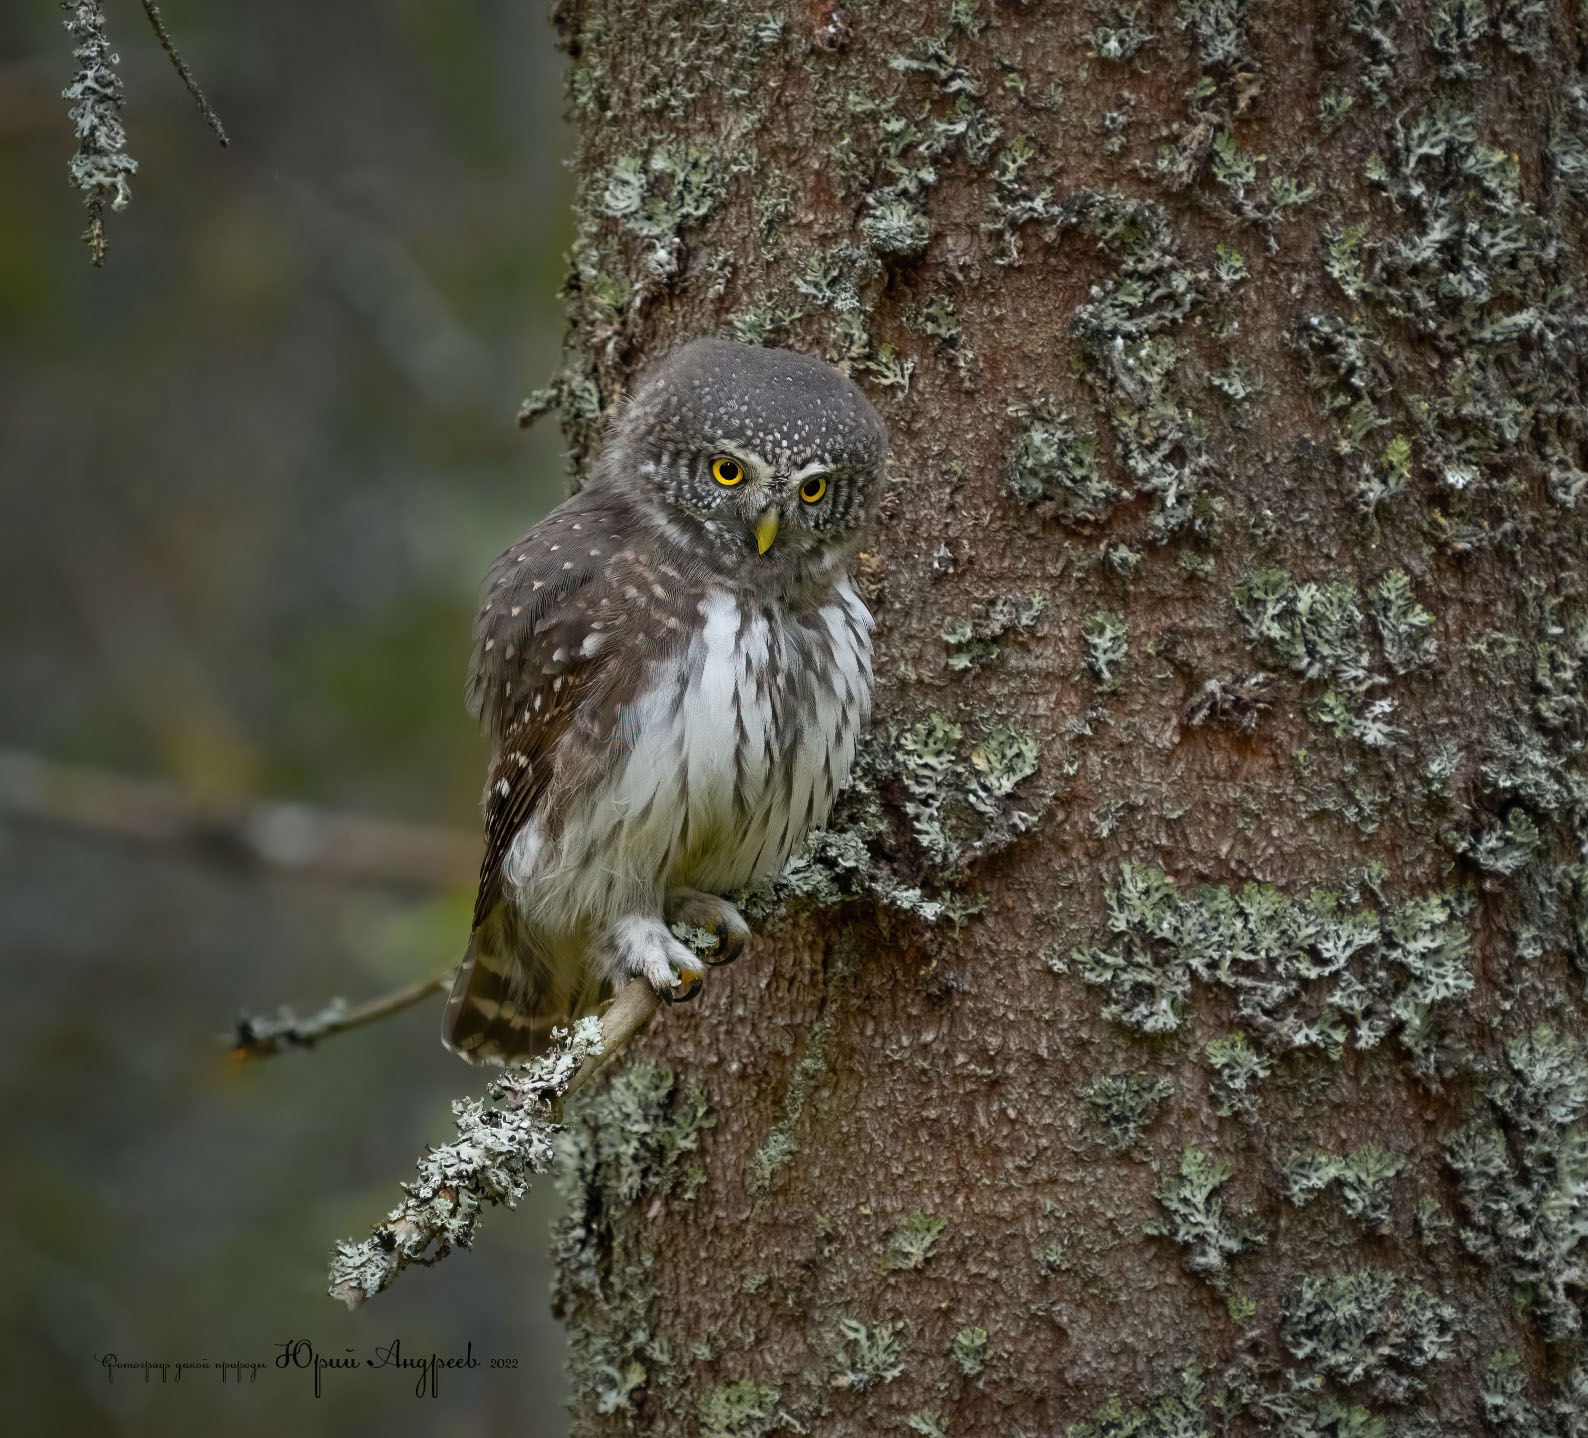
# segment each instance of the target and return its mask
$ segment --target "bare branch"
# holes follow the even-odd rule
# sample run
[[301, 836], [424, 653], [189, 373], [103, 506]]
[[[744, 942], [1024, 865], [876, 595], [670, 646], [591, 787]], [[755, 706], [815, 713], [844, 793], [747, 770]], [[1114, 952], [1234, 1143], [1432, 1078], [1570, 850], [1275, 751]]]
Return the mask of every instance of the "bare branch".
[[152, 0], [143, 0], [143, 7], [159, 42], [222, 148], [228, 146], [229, 141], [221, 122], [186, 63], [176, 48], [165, 26], [157, 4]]
[[630, 982], [617, 996], [601, 1018], [602, 1041], [599, 1050], [586, 1059], [570, 1080], [564, 1092], [565, 1096], [576, 1092], [647, 1023], [661, 1002], [654, 989], [645, 981], [637, 979]]
[[284, 802], [219, 803], [205, 800], [167, 781], [129, 778], [84, 767], [62, 764], [23, 752], [0, 750], [0, 814], [82, 826], [142, 841], [185, 847], [210, 855], [335, 878], [440, 887], [471, 883], [478, 874], [480, 840], [449, 830], [329, 811], [305, 804]]
[[311, 1048], [322, 1039], [385, 1019], [417, 1004], [450, 985], [456, 971], [453, 966], [436, 975], [350, 1008], [342, 997], [334, 998], [315, 1013], [300, 1019], [288, 1008], [282, 1007], [275, 1016], [246, 1016], [240, 1019], [230, 1040], [233, 1056], [241, 1061], [272, 1057], [287, 1048]]
[[436, 1264], [456, 1247], [469, 1247], [487, 1204], [514, 1208], [529, 1188], [529, 1176], [549, 1171], [561, 1099], [591, 1075], [637, 1031], [655, 1010], [658, 1000], [646, 981], [635, 979], [600, 1018], [586, 1017], [569, 1030], [555, 1030], [552, 1049], [525, 1067], [504, 1070], [489, 1084], [489, 1098], [454, 1101], [458, 1133], [456, 1141], [430, 1151], [418, 1164], [418, 1179], [403, 1185], [404, 1197], [364, 1241], [339, 1243], [331, 1260], [329, 1293], [353, 1309], [389, 1286], [407, 1266]]

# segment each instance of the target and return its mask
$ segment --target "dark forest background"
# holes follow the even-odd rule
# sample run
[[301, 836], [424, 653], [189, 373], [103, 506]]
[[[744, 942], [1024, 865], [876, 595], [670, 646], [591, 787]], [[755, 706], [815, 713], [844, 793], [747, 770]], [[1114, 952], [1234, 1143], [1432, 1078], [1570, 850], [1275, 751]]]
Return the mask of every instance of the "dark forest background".
[[[0, 7], [0, 748], [10, 787], [0, 813], [0, 1058], [3, 1359], [8, 1431], [33, 1434], [495, 1433], [562, 1432], [562, 1336], [544, 1310], [546, 1191], [515, 1217], [492, 1217], [477, 1255], [414, 1276], [353, 1316], [323, 1296], [329, 1241], [366, 1232], [425, 1143], [451, 1134], [447, 1103], [481, 1084], [438, 1046], [434, 1005], [306, 1055], [230, 1065], [215, 1040], [239, 1011], [370, 995], [438, 968], [462, 938], [470, 895], [446, 872], [429, 882], [350, 882], [247, 863], [216, 844], [150, 845], [18, 810], [16, 788], [32, 757], [166, 781], [210, 803], [292, 800], [473, 834], [483, 751], [460, 702], [468, 625], [479, 577], [493, 555], [565, 492], [556, 427], [517, 431], [515, 407], [556, 365], [568, 201], [559, 62], [538, 6], [510, 0], [439, 6], [424, 0], [162, 5], [166, 20], [231, 133], [231, 149], [218, 149], [131, 0], [107, 11], [126, 91], [133, 205], [110, 219], [106, 268], [89, 266], [79, 197], [65, 182], [73, 141], [60, 91], [75, 69], [56, 4], [27, 0]], [[317, 1402], [307, 1375], [266, 1372], [240, 1390], [203, 1371], [176, 1384], [107, 1381], [94, 1358], [269, 1361], [287, 1338], [364, 1353], [397, 1337], [406, 1350], [512, 1355], [519, 1370], [443, 1378], [440, 1400], [415, 1400], [410, 1377], [330, 1374]]]

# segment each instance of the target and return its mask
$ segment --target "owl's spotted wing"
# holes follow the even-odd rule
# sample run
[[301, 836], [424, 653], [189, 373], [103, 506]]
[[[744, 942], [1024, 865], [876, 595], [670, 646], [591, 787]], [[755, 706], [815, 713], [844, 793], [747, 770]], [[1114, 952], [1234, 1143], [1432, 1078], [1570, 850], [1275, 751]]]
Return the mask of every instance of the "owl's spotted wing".
[[504, 906], [503, 863], [526, 823], [556, 824], [558, 796], [579, 790], [604, 760], [590, 722], [591, 713], [614, 713], [633, 680], [632, 667], [617, 662], [616, 646], [603, 644], [612, 576], [627, 555], [621, 539], [627, 520], [609, 497], [584, 493], [560, 507], [502, 555], [488, 574], [486, 598], [477, 616], [467, 688], [468, 705], [491, 737], [493, 750], [484, 799], [486, 837], [470, 945], [444, 1018], [443, 1037], [449, 1046], [473, 1059], [513, 1057], [532, 1048], [539, 1013], [566, 995], [575, 976], [550, 975], [537, 970], [511, 906]]

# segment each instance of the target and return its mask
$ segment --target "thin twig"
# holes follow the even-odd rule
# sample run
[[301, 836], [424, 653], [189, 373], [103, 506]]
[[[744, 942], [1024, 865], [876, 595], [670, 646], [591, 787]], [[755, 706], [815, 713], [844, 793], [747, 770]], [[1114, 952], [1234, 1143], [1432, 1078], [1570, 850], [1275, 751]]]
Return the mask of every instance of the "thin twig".
[[165, 26], [157, 4], [152, 0], [143, 0], [143, 7], [161, 45], [197, 106], [222, 147], [229, 146], [229, 140], [221, 122], [188, 66], [178, 51]]
[[283, 1008], [274, 1016], [246, 1016], [239, 1020], [230, 1041], [232, 1056], [242, 1061], [274, 1056], [288, 1048], [311, 1048], [322, 1039], [385, 1019], [417, 1004], [450, 985], [456, 971], [454, 966], [428, 979], [422, 980], [350, 1008], [342, 998], [334, 998], [316, 1013], [300, 1019], [288, 1008]]
[[586, 1017], [569, 1030], [555, 1030], [552, 1049], [525, 1067], [505, 1070], [490, 1082], [488, 1099], [457, 1100], [452, 1104], [459, 1134], [454, 1142], [429, 1151], [417, 1165], [419, 1177], [403, 1186], [404, 1198], [364, 1241], [339, 1243], [331, 1260], [329, 1293], [353, 1309], [389, 1286], [407, 1266], [437, 1263], [456, 1247], [469, 1247], [487, 1204], [514, 1207], [528, 1190], [530, 1176], [549, 1171], [562, 1099], [623, 1046], [657, 1008], [657, 997], [647, 982], [636, 978], [623, 990], [601, 1018]]

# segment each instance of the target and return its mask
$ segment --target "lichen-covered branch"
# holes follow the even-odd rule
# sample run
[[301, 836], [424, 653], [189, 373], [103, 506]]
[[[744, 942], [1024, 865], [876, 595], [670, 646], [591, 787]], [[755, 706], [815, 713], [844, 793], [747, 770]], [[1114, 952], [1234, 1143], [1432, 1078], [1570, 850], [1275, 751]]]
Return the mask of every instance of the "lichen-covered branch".
[[72, 184], [84, 193], [89, 222], [83, 236], [96, 266], [102, 265], [107, 247], [103, 224], [105, 208], [120, 212], [130, 201], [130, 176], [137, 171], [137, 163], [126, 151], [126, 133], [120, 117], [125, 93], [114, 67], [118, 58], [111, 49], [101, 4], [88, 0], [84, 4], [65, 0], [65, 27], [78, 43], [73, 52], [79, 68], [71, 83], [62, 91], [62, 98], [72, 102], [69, 115], [74, 124], [78, 147], [68, 167]]
[[560, 1100], [583, 1083], [647, 1021], [659, 1002], [650, 987], [638, 979], [624, 989], [602, 1017], [583, 1018], [570, 1030], [559, 1030], [551, 1049], [525, 1068], [505, 1070], [489, 1084], [489, 1098], [454, 1101], [458, 1132], [455, 1141], [429, 1151], [418, 1165], [418, 1178], [403, 1185], [404, 1197], [364, 1241], [338, 1243], [331, 1265], [329, 1294], [354, 1308], [389, 1286], [410, 1264], [434, 1265], [457, 1247], [469, 1247], [487, 1205], [514, 1207], [528, 1190], [530, 1175], [546, 1173], [552, 1161]]

